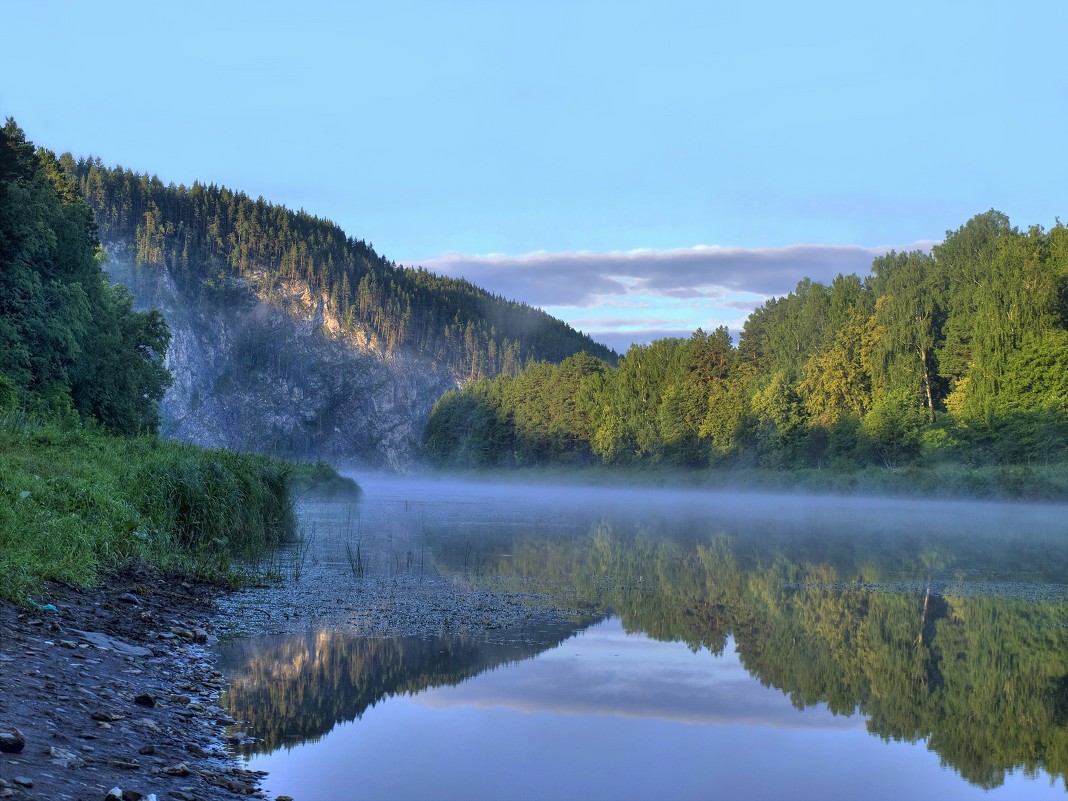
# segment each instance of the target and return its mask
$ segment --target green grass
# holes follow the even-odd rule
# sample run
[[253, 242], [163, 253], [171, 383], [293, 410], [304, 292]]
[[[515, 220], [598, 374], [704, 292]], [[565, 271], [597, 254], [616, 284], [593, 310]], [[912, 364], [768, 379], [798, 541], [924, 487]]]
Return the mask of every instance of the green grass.
[[127, 439], [80, 427], [35, 427], [23, 421], [0, 423], [0, 597], [26, 603], [50, 580], [91, 587], [104, 570], [142, 561], [164, 568], [225, 575], [233, 558], [254, 559], [294, 536], [295, 524], [290, 495], [290, 464], [272, 458], [197, 447], [150, 437]]
[[347, 497], [357, 500], [362, 492], [357, 482], [349, 477], [340, 475], [332, 465], [322, 461], [295, 463], [290, 466], [290, 480], [292, 491], [297, 495], [312, 495], [319, 498], [337, 499]]

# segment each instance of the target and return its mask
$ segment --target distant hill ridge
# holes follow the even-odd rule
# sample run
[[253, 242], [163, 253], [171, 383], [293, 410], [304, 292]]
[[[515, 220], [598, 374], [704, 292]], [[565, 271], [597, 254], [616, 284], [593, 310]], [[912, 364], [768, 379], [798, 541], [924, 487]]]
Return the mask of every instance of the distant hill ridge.
[[558, 362], [580, 351], [615, 363], [616, 353], [537, 308], [493, 295], [463, 279], [439, 276], [426, 270], [401, 267], [376, 253], [366, 241], [347, 236], [335, 223], [211, 184], [165, 185], [159, 178], [103, 165], [99, 159], [75, 159], [66, 153], [59, 163], [75, 179], [95, 215], [103, 243], [127, 243], [137, 264], [166, 265], [180, 283], [208, 283], [237, 279], [248, 281], [259, 292], [270, 292], [284, 281], [302, 283], [315, 296], [322, 296], [341, 333], [352, 336], [371, 350], [387, 356], [402, 346], [433, 357], [461, 381], [504, 374], [517, 375], [526, 364], [536, 361]]
[[95, 215], [100, 239], [108, 251], [110, 279], [128, 286], [138, 309], [160, 308], [172, 335], [165, 362], [174, 379], [159, 407], [163, 434], [202, 445], [403, 470], [423, 459], [422, 434], [432, 406], [445, 391], [481, 378], [519, 374], [529, 363], [561, 361], [581, 351], [614, 363], [615, 353], [538, 309], [495, 296], [466, 281], [399, 266], [378, 255], [367, 242], [347, 236], [336, 224], [214, 185], [173, 186], [149, 176], [64, 153], [58, 167], [75, 181]]

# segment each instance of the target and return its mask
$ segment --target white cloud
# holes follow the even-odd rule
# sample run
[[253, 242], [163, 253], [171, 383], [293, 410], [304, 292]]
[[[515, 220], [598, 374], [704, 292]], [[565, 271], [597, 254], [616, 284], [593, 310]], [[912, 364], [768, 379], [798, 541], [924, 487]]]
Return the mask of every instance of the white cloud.
[[438, 273], [463, 278], [495, 294], [539, 307], [622, 353], [633, 343], [644, 343], [664, 337], [686, 336], [700, 326], [708, 331], [725, 324], [736, 338], [748, 314], [768, 298], [789, 294], [804, 276], [827, 284], [839, 274], [869, 275], [873, 259], [890, 251], [929, 250], [935, 242], [921, 241], [901, 246], [871, 247], [824, 245], [795, 245], [782, 248], [743, 248], [700, 245], [690, 248], [666, 250], [645, 249], [620, 252], [535, 252], [518, 256], [449, 254], [421, 262], [421, 266]]
[[605, 298], [641, 293], [676, 298], [719, 299], [728, 293], [747, 292], [768, 298], [789, 293], [803, 276], [827, 283], [840, 273], [869, 274], [872, 259], [891, 250], [928, 249], [935, 243], [924, 241], [894, 248], [822, 245], [797, 245], [780, 248], [739, 248], [701, 245], [689, 248], [665, 250], [644, 249], [621, 252], [536, 252], [517, 256], [448, 254], [421, 262], [421, 266], [438, 273], [465, 278], [491, 292], [539, 306], [591, 306], [603, 304]]

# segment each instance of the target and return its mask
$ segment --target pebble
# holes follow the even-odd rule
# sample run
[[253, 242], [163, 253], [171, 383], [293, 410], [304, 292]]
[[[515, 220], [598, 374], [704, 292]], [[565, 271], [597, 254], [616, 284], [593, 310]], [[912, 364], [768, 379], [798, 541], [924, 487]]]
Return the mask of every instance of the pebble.
[[25, 745], [25, 737], [19, 729], [15, 728], [8, 730], [4, 730], [0, 731], [0, 752], [7, 753], [20, 753], [23, 749]]
[[32, 788], [34, 785], [34, 781], [30, 778], [22, 776], [14, 776], [11, 780], [14, 784], [26, 788]]
[[100, 711], [96, 711], [91, 714], [92, 719], [101, 722], [116, 722], [124, 719], [128, 716], [122, 713]]

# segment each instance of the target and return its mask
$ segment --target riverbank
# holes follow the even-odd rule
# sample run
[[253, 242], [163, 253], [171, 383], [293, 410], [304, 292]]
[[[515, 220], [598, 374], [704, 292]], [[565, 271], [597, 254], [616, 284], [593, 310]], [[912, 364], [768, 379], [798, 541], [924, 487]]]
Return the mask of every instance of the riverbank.
[[140, 567], [103, 575], [100, 585], [90, 589], [50, 583], [42, 589], [40, 609], [0, 601], [0, 798], [103, 799], [113, 787], [121, 788], [124, 799], [156, 798], [179, 800], [263, 797], [257, 786], [259, 776], [241, 769], [235, 757], [226, 750], [227, 726], [233, 723], [216, 705], [224, 684], [207, 647], [213, 640], [215, 600], [223, 590], [218, 585]]

